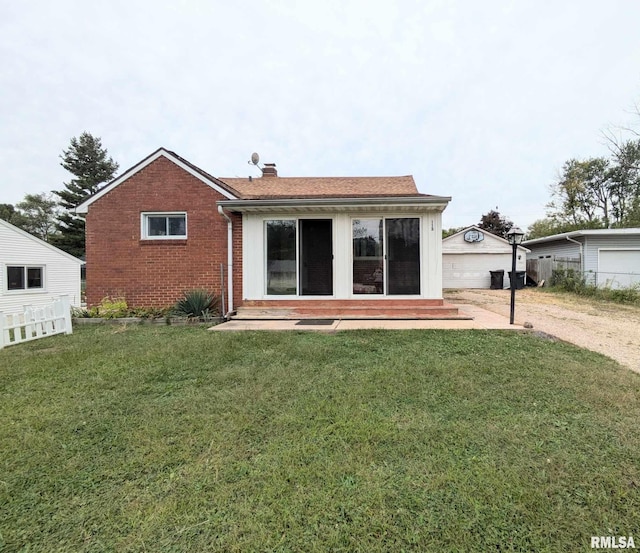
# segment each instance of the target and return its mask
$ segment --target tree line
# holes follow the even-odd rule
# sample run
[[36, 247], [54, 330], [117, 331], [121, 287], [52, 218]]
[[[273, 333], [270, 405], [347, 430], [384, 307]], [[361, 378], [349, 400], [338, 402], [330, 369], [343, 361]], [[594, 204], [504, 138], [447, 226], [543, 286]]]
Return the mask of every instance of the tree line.
[[73, 137], [68, 148], [61, 153], [61, 166], [73, 176], [61, 190], [36, 194], [27, 194], [22, 201], [16, 204], [0, 204], [0, 218], [77, 257], [83, 258], [85, 254], [85, 223], [84, 218], [74, 213], [74, 208], [99, 190], [100, 185], [113, 179], [119, 166], [108, 154], [107, 150], [102, 145], [101, 140], [84, 131], [79, 137]]

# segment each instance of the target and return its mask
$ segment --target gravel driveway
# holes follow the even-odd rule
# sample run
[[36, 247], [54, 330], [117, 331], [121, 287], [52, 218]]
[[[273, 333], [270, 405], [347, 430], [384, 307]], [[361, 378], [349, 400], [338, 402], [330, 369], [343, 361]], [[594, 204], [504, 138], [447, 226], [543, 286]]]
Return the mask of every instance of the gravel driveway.
[[[640, 307], [597, 302], [575, 297], [549, 293], [535, 288], [527, 288], [516, 292], [515, 322], [519, 324], [530, 322], [535, 330], [539, 330], [579, 346], [607, 355], [632, 370], [640, 373]], [[473, 304], [508, 317], [510, 308], [510, 290], [454, 290], [445, 292], [445, 297], [449, 302]]]

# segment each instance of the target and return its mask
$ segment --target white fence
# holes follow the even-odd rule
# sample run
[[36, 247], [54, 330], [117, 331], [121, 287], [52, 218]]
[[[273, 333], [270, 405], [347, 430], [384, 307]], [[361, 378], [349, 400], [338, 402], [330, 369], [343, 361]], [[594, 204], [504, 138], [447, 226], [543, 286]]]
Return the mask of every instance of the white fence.
[[42, 307], [25, 306], [22, 313], [12, 314], [5, 314], [0, 311], [0, 349], [6, 346], [12, 345], [62, 333], [71, 334], [72, 328], [70, 303], [68, 295], [62, 295], [51, 303]]

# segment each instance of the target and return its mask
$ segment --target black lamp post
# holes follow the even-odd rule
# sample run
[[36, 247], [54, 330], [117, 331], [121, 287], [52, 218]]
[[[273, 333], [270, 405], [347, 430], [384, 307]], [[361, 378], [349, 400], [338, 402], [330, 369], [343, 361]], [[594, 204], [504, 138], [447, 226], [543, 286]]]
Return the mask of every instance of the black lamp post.
[[516, 276], [516, 258], [517, 248], [522, 242], [524, 237], [524, 233], [519, 227], [512, 227], [507, 233], [507, 239], [512, 248], [512, 269], [510, 275], [510, 288], [511, 292], [510, 313], [510, 324], [514, 324], [515, 304]]

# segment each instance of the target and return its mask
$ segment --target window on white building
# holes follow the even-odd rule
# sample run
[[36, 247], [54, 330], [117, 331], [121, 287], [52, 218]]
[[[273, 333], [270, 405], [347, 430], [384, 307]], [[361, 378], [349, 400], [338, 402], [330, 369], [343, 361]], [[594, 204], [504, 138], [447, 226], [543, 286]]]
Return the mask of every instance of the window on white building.
[[8, 291], [21, 290], [44, 289], [44, 268], [41, 266], [24, 266], [12, 265], [6, 267], [6, 279]]

